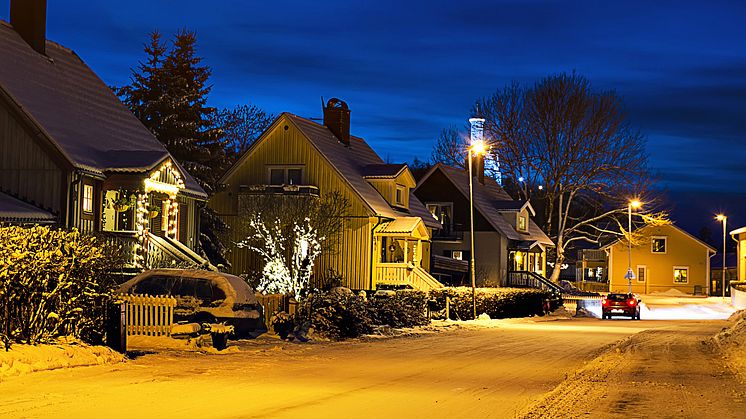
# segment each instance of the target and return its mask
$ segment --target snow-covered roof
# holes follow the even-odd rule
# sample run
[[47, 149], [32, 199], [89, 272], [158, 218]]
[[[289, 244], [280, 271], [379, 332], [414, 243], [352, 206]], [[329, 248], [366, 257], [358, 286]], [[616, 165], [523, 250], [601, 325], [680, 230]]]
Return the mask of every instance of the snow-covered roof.
[[50, 224], [56, 222], [56, 217], [50, 213], [18, 199], [4, 193], [0, 192], [0, 222], [17, 223]]
[[[36, 127], [49, 143], [71, 166], [100, 177], [107, 172], [120, 172], [143, 173], [151, 170], [168, 157], [169, 153], [147, 128], [125, 107], [106, 84], [71, 50], [51, 41], [46, 41], [46, 55], [39, 54], [27, 44], [9, 23], [0, 20], [0, 96], [5, 96]], [[186, 188], [196, 195], [207, 196], [194, 179], [182, 169]]]

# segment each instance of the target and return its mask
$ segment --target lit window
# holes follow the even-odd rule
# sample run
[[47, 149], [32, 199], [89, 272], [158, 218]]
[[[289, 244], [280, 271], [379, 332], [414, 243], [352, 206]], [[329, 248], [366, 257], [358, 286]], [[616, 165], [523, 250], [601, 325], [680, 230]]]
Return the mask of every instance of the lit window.
[[653, 237], [651, 243], [651, 253], [665, 254], [667, 251], [667, 237]]
[[688, 283], [688, 267], [674, 267], [673, 276], [673, 282], [676, 284], [684, 284]]
[[91, 213], [93, 212], [93, 185], [83, 185], [83, 197], [82, 204], [84, 212]]
[[463, 252], [461, 251], [455, 250], [453, 251], [452, 252], [452, 258], [456, 260], [463, 260]]
[[646, 266], [642, 266], [638, 265], [637, 268], [637, 282], [645, 282], [646, 280]]
[[518, 230], [523, 232], [527, 231], [527, 222], [526, 217], [522, 216], [519, 216], [518, 223]]

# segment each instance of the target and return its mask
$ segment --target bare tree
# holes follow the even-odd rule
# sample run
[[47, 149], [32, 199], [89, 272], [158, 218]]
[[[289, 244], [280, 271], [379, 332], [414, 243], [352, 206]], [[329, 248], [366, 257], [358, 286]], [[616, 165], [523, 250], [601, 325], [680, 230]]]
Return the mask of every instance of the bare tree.
[[270, 124], [274, 118], [274, 115], [268, 114], [263, 110], [255, 105], [239, 105], [232, 109], [223, 109], [217, 112], [215, 119], [215, 125], [222, 128], [224, 134], [223, 139], [225, 143], [226, 151], [229, 160], [233, 162], [243, 154], [259, 137]]
[[[623, 112], [621, 100], [613, 91], [596, 92], [586, 78], [573, 73], [548, 76], [528, 89], [514, 83], [476, 102], [472, 114], [486, 118], [485, 136], [493, 141], [492, 153], [498, 155], [508, 192], [518, 199], [531, 200], [540, 211], [536, 219], [556, 244], [551, 279], [557, 281], [568, 250], [579, 241], [597, 244], [610, 237], [621, 237], [635, 241], [636, 237], [627, 237], [627, 201], [636, 196], [648, 204], [635, 212], [634, 227], [667, 222], [665, 213], [654, 213], [656, 207], [650, 194], [651, 179], [648, 170], [644, 136], [629, 125]], [[463, 152], [463, 146], [456, 146], [455, 150]], [[437, 156], [448, 155], [438, 150]]]

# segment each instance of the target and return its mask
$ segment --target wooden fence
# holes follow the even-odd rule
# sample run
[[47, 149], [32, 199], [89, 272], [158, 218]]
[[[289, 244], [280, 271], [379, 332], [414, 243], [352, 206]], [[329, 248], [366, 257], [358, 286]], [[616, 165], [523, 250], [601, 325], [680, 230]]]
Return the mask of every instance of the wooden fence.
[[139, 295], [122, 295], [118, 297], [126, 303], [125, 310], [126, 331], [128, 336], [170, 336], [174, 313], [174, 309], [176, 305], [176, 299], [172, 297]]
[[256, 297], [260, 305], [263, 307], [264, 319], [267, 329], [270, 333], [274, 333], [271, 323], [271, 318], [276, 312], [283, 311], [291, 315], [295, 314], [297, 306], [297, 302], [290, 296], [279, 294], [264, 294], [256, 293]]

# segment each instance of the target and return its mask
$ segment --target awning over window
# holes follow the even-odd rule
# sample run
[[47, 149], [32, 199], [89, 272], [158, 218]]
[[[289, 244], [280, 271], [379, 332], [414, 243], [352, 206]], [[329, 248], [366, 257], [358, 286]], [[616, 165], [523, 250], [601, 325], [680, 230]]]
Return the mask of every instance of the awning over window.
[[26, 203], [9, 195], [0, 192], [0, 222], [4, 222], [18, 224], [50, 224], [56, 222], [56, 217], [48, 212]]
[[400, 217], [392, 221], [386, 222], [380, 225], [376, 230], [376, 235], [383, 236], [388, 236], [411, 237], [423, 239], [429, 239], [429, 235], [426, 227], [420, 217]]
[[536, 253], [540, 253], [546, 249], [544, 247], [539, 241], [525, 240], [523, 241], [511, 241], [510, 245], [508, 250], [515, 251], [532, 252]]

